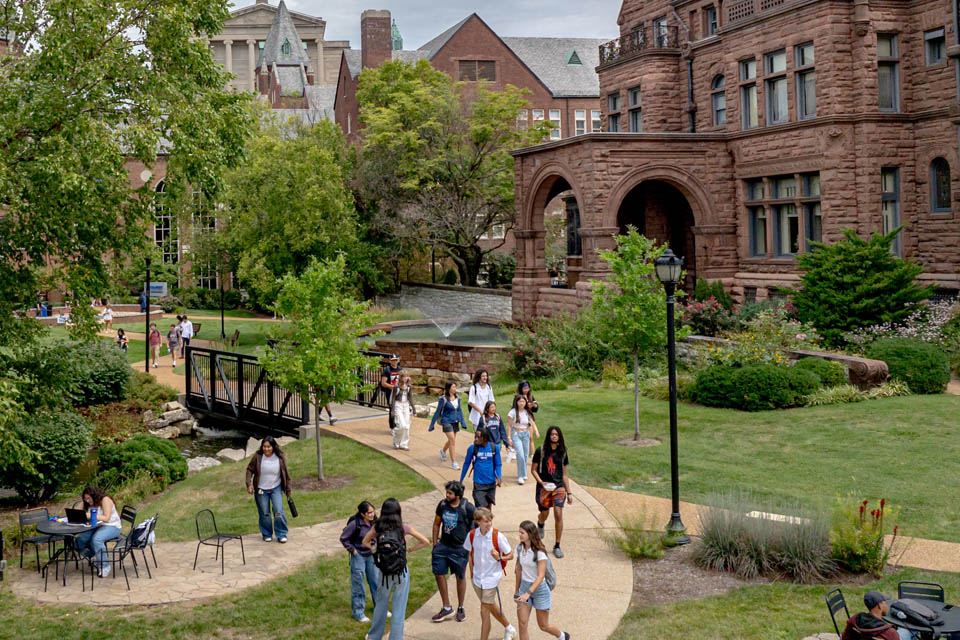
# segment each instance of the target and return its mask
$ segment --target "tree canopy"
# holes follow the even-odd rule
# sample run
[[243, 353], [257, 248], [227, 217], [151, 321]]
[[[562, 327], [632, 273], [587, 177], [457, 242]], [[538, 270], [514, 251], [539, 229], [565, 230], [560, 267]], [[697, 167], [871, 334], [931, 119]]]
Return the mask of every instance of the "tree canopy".
[[493, 92], [481, 86], [452, 82], [449, 76], [421, 60], [414, 64], [394, 60], [359, 74], [357, 94], [363, 138], [359, 181], [362, 197], [378, 207], [380, 224], [390, 229], [396, 236], [444, 248], [454, 261], [464, 284], [476, 285], [483, 257], [503, 243], [481, 248], [481, 239], [500, 227], [508, 231], [514, 220], [514, 168], [510, 150], [544, 141], [552, 125], [543, 121], [530, 128], [517, 127], [519, 110], [528, 107], [524, 91], [508, 85], [504, 91]]
[[[0, 32], [11, 36], [10, 49], [0, 64], [0, 346], [24, 335], [23, 323], [13, 312], [31, 306], [40, 287], [62, 287], [81, 303], [110, 289], [109, 260], [124, 260], [133, 247], [143, 244], [152, 202], [150, 188], [132, 189], [126, 163], [129, 158], [152, 168], [159, 153], [166, 154], [167, 192], [175, 197], [192, 185], [211, 195], [219, 192], [224, 168], [238, 160], [251, 125], [250, 96], [226, 89], [228, 77], [214, 60], [203, 34], [219, 32], [229, 12], [227, 0], [82, 0], [60, 1], [0, 0]], [[79, 333], [91, 333], [95, 325], [88, 304], [76, 304], [72, 315]]]

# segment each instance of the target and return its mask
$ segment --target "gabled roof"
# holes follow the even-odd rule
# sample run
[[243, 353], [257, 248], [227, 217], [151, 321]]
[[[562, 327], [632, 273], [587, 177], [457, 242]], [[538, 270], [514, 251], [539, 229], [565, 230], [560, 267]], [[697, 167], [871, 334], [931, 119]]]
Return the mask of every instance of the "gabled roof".
[[[266, 3], [256, 3], [231, 11], [231, 18], [239, 17], [248, 14], [262, 12], [276, 12], [278, 8]], [[320, 17], [311, 16], [300, 12], [292, 11], [289, 14], [299, 20], [317, 25], [326, 25], [325, 21]]]
[[264, 64], [271, 66], [275, 64], [283, 66], [291, 65], [296, 66], [302, 65], [308, 66], [310, 62], [285, 4], [284, 0], [280, 0], [274, 19], [257, 63], [256, 68], [261, 68]]
[[479, 16], [475, 13], [469, 15], [465, 18], [419, 48], [418, 51], [424, 52], [426, 59], [431, 60], [448, 41], [474, 16]]
[[[573, 38], [502, 37], [503, 41], [532, 72], [539, 78], [555, 97], [592, 97], [599, 96], [599, 79], [595, 69], [599, 64], [599, 46], [606, 41], [599, 39]], [[574, 51], [582, 64], [568, 64]]]
[[[343, 56], [350, 74], [351, 78], [355, 79], [362, 70], [362, 50], [347, 49], [343, 51]], [[419, 50], [394, 50], [392, 53], [392, 59], [413, 63], [422, 58], [426, 58], [426, 52]]]

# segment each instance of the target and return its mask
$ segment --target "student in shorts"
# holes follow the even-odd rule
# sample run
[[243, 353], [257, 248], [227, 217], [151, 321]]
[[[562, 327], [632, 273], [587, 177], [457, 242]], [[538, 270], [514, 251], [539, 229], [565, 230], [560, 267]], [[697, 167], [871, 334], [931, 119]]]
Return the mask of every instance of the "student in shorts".
[[553, 549], [554, 556], [561, 559], [564, 555], [560, 548], [560, 542], [563, 530], [562, 510], [568, 499], [572, 499], [572, 494], [568, 493], [569, 482], [567, 471], [569, 461], [562, 433], [558, 426], [550, 426], [547, 430], [543, 445], [536, 450], [533, 457], [532, 473], [537, 483], [536, 490], [536, 501], [539, 509], [538, 524], [538, 533], [542, 539], [544, 535], [544, 526], [551, 508], [553, 509], [555, 525], [555, 543]]
[[492, 616], [504, 626], [504, 640], [513, 640], [518, 632], [503, 614], [499, 585], [501, 578], [505, 576], [505, 563], [513, 558], [512, 549], [504, 534], [493, 528], [493, 514], [488, 508], [476, 508], [475, 519], [477, 527], [468, 534], [464, 546], [470, 553], [469, 559], [472, 573], [473, 588], [481, 603], [481, 640], [489, 640], [491, 626], [490, 617]]
[[[445, 499], [437, 505], [432, 537], [432, 568], [442, 602], [442, 609], [432, 617], [432, 622], [439, 623], [455, 615], [458, 623], [466, 619], [463, 604], [466, 591], [466, 579], [465, 574], [469, 556], [463, 545], [474, 522], [475, 507], [463, 497], [464, 487], [459, 481], [448, 481], [445, 486]], [[452, 573], [456, 576], [458, 605], [456, 614], [450, 604], [447, 582], [447, 573]]]
[[519, 632], [519, 640], [529, 640], [529, 633], [528, 629], [531, 610], [535, 610], [538, 625], [541, 630], [560, 640], [570, 640], [569, 634], [550, 624], [549, 617], [551, 606], [551, 592], [546, 581], [546, 570], [549, 559], [545, 548], [534, 522], [526, 520], [520, 524], [518, 544], [516, 548], [516, 596]]

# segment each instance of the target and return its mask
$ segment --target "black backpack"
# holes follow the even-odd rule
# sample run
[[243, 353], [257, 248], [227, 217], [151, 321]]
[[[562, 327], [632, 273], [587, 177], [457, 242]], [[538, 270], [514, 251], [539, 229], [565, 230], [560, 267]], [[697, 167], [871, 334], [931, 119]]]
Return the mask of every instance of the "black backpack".
[[377, 536], [377, 546], [374, 556], [375, 565], [381, 572], [383, 585], [388, 577], [403, 575], [407, 565], [405, 539], [402, 527], [391, 529]]
[[890, 612], [890, 616], [896, 619], [915, 626], [921, 626], [930, 628], [943, 625], [943, 621], [938, 614], [917, 599], [902, 599], [891, 602], [889, 606]]

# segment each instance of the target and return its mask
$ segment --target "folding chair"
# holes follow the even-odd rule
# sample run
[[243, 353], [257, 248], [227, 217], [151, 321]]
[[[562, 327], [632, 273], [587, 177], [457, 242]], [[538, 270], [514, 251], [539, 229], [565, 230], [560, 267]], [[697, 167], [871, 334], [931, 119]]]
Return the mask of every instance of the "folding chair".
[[838, 624], [835, 618], [835, 614], [841, 610], [845, 612], [844, 622], [849, 619], [850, 615], [846, 605], [844, 596], [838, 587], [826, 594], [825, 598], [826, 604], [830, 613], [838, 638], [842, 635]]
[[222, 533], [217, 528], [213, 512], [209, 509], [205, 509], [198, 512], [195, 517], [198, 537], [198, 544], [195, 556], [194, 570], [195, 570], [201, 545], [216, 546], [218, 555], [221, 560], [221, 574], [224, 574], [225, 543], [235, 539], [239, 540], [244, 564], [245, 566], [245, 554], [243, 548], [242, 535]]
[[898, 599], [909, 598], [937, 601], [943, 603], [945, 599], [944, 589], [940, 584], [914, 581], [902, 581], [898, 583]]
[[40, 573], [39, 546], [43, 544], [47, 544], [48, 558], [52, 557], [51, 550], [51, 544], [55, 544], [61, 537], [42, 534], [31, 536], [25, 536], [24, 532], [26, 527], [34, 526], [49, 519], [49, 513], [47, 508], [43, 507], [19, 512], [19, 522], [21, 542], [20, 547], [20, 568], [23, 568], [23, 552], [25, 544], [34, 544], [36, 553], [37, 571]]

